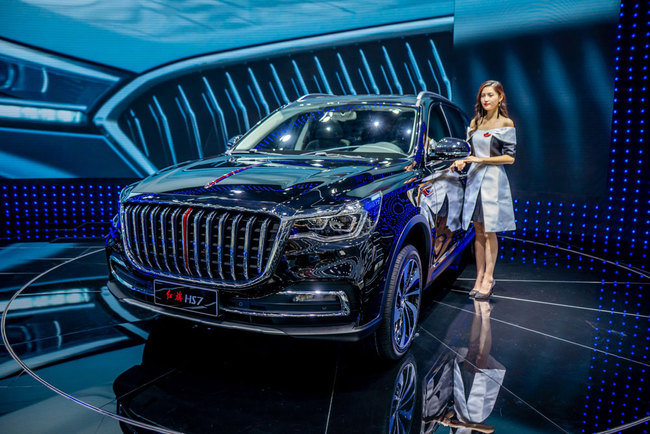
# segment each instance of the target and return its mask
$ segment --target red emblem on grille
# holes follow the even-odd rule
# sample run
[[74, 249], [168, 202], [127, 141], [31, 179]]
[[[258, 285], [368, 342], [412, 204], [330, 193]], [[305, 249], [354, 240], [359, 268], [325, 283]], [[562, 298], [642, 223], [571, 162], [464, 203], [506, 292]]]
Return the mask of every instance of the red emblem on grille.
[[487, 133], [484, 133], [484, 137], [490, 137], [491, 134], [489, 132], [485, 132]]

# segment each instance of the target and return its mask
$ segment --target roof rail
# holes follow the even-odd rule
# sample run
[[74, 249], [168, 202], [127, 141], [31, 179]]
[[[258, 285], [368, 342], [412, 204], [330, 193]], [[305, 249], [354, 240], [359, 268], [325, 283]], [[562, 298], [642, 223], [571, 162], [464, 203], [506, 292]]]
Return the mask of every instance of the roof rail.
[[331, 94], [319, 93], [308, 93], [310, 94], [306, 94], [297, 99], [297, 101], [303, 101], [307, 99], [325, 96], [335, 96]]
[[441, 95], [431, 91], [421, 91], [417, 96], [417, 101], [420, 101], [422, 98], [427, 97], [432, 97], [438, 100], [438, 101], [447, 102], [452, 102], [452, 101], [445, 97]]
[[428, 91], [424, 90], [426, 91], [422, 91], [417, 95], [417, 99], [419, 100], [424, 97], [427, 96], [438, 96], [440, 95], [433, 93], [435, 92]]

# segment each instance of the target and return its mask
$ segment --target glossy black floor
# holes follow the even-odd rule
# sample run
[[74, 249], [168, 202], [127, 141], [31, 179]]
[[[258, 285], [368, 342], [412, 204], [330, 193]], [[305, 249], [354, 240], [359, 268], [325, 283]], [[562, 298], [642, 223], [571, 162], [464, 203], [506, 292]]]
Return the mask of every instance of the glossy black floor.
[[23, 367], [12, 358], [6, 346], [0, 354], [0, 433], [102, 433], [143, 431], [122, 422], [128, 418], [154, 426], [161, 432], [279, 433], [484, 432], [520, 433], [585, 432], [647, 432], [648, 423], [630, 425], [650, 417], [649, 353], [650, 337], [650, 279], [643, 269], [621, 266], [563, 248], [554, 247], [503, 237], [497, 271], [496, 293], [490, 302], [474, 302], [465, 295], [472, 285], [473, 265], [457, 271], [459, 277], [438, 282], [427, 297], [418, 334], [410, 351], [398, 364], [378, 365], [357, 346], [212, 330], [167, 320], [117, 303], [105, 288], [106, 265], [101, 244], [16, 244], [0, 248], [0, 304], [4, 311], [3, 333]]

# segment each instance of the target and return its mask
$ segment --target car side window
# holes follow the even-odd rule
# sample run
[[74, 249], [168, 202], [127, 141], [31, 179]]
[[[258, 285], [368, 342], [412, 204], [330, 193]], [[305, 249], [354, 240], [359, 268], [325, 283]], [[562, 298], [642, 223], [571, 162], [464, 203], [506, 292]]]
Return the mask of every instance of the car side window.
[[444, 137], [448, 136], [445, 120], [439, 104], [434, 104], [430, 109], [427, 124], [428, 127], [427, 136], [437, 142]]
[[461, 139], [465, 139], [467, 134], [467, 127], [468, 125], [464, 116], [458, 110], [454, 108], [449, 106], [445, 106], [444, 111], [448, 121], [451, 130], [452, 136]]

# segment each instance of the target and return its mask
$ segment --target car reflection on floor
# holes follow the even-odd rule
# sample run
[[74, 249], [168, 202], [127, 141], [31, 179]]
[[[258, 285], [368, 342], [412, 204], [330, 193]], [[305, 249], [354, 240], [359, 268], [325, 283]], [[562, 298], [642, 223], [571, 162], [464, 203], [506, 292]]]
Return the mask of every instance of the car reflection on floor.
[[[442, 279], [424, 299], [421, 322], [412, 348], [399, 363], [385, 365], [367, 356], [362, 346], [224, 331], [128, 310], [107, 294], [104, 284], [106, 270], [101, 246], [69, 246], [65, 248], [11, 247], [11, 254], [27, 249], [26, 260], [8, 262], [0, 271], [5, 278], [0, 289], [0, 301], [7, 309], [4, 332], [11, 348], [31, 372], [27, 376], [5, 350], [0, 355], [0, 432], [147, 432], [128, 424], [119, 425], [112, 418], [119, 414], [154, 427], [157, 431], [210, 432], [428, 433], [433, 432], [555, 432], [596, 431], [646, 419], [648, 395], [646, 354], [648, 309], [641, 301], [650, 281], [644, 271], [544, 245], [502, 237], [497, 290], [490, 302], [475, 302], [466, 296], [474, 280], [473, 267], [457, 270], [458, 279]], [[609, 402], [611, 422], [575, 415], [603, 413], [591, 404], [600, 399]], [[69, 395], [66, 407], [31, 375]], [[12, 294], [45, 271], [49, 272], [30, 283], [9, 305]], [[108, 413], [100, 415], [78, 406], [82, 402]]]

